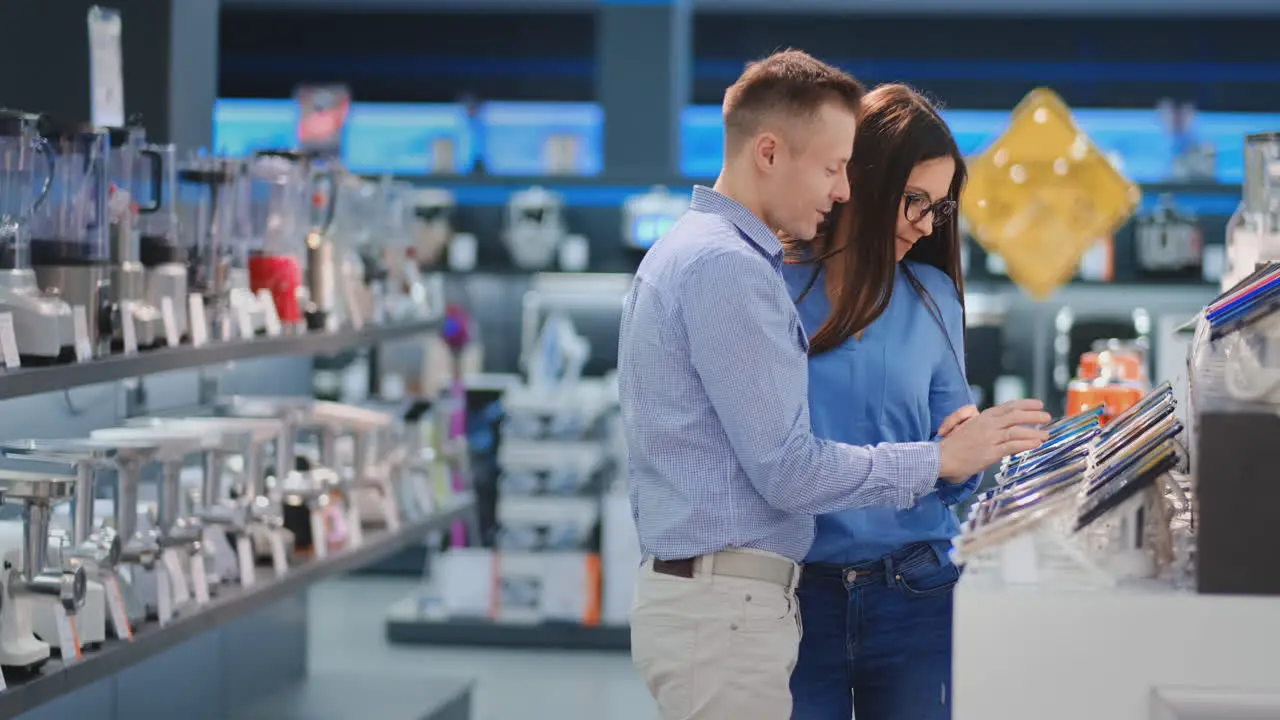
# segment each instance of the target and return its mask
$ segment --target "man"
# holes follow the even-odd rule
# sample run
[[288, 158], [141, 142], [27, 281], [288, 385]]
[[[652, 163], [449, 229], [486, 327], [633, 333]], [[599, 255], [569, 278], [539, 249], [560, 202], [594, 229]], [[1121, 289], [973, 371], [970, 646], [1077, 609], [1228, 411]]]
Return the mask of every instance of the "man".
[[714, 189], [695, 187], [690, 211], [645, 255], [625, 304], [621, 330], [619, 376], [623, 419], [629, 448], [633, 511], [646, 560], [639, 573], [632, 622], [632, 656], [667, 720], [786, 720], [792, 711], [788, 680], [796, 659], [800, 631], [794, 593], [799, 567], [814, 537], [814, 515], [868, 505], [908, 507], [943, 481], [960, 482], [1006, 455], [1037, 446], [1047, 434], [1025, 426], [1049, 422], [1037, 401], [1021, 401], [966, 419], [938, 442], [856, 447], [814, 439], [807, 409], [806, 336], [779, 273], [783, 255], [778, 233], [812, 239], [825, 214], [850, 195], [846, 176], [863, 88], [854, 78], [799, 51], [786, 51], [750, 65], [724, 96], [725, 165]]

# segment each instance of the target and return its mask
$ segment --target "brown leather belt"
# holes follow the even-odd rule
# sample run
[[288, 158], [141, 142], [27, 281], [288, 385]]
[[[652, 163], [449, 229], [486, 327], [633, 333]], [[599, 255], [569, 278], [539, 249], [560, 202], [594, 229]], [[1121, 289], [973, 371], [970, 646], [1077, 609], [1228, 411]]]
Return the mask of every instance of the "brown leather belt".
[[[723, 551], [711, 555], [711, 574], [764, 581], [784, 586], [790, 586], [797, 582], [800, 570], [798, 565], [781, 557], [729, 551]], [[652, 568], [655, 573], [689, 579], [695, 578], [699, 557], [673, 560], [652, 560]]]

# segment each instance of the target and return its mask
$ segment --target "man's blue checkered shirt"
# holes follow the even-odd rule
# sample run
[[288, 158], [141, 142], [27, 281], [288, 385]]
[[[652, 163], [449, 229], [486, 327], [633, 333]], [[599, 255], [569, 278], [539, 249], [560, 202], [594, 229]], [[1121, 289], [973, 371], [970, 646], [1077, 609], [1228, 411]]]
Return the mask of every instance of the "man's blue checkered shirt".
[[649, 250], [636, 273], [623, 313], [618, 365], [622, 417], [628, 445], [632, 508], [644, 554], [665, 560], [690, 558], [731, 547], [755, 548], [801, 561], [813, 541], [815, 515], [856, 507], [879, 506], [907, 508], [935, 489], [940, 464], [938, 444], [929, 442], [856, 447], [814, 438], [810, 427], [805, 332], [781, 276], [782, 245], [763, 222], [740, 204], [706, 187], [695, 187], [690, 210]]

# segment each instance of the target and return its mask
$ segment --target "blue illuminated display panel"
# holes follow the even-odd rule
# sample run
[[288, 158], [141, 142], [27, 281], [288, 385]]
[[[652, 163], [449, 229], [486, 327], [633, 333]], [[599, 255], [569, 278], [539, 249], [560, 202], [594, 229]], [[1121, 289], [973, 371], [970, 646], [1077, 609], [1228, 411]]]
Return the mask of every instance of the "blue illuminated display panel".
[[[455, 172], [468, 173], [474, 165], [474, 152], [470, 122], [464, 108], [456, 104], [398, 103], [357, 103], [353, 107], [348, 123], [343, 153], [343, 164], [353, 172], [374, 174], [387, 173], [410, 175], [429, 174], [441, 167], [452, 167]], [[452, 159], [439, 162], [441, 153], [452, 153]]]
[[486, 172], [492, 175], [519, 176], [537, 176], [547, 174], [552, 161], [548, 156], [557, 139], [567, 139], [574, 147], [569, 175], [596, 176], [603, 172], [603, 111], [596, 103], [490, 102], [482, 105], [479, 115]]
[[246, 156], [259, 150], [292, 148], [296, 145], [298, 112], [297, 104], [291, 99], [219, 99], [215, 101], [213, 128], [213, 151], [235, 157]]

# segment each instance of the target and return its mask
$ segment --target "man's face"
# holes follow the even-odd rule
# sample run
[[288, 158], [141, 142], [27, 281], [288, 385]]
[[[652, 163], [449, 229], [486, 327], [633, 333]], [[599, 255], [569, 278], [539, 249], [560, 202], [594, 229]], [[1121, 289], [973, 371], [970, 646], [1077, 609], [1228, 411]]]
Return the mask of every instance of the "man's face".
[[847, 165], [851, 157], [856, 129], [856, 118], [852, 112], [834, 103], [828, 103], [822, 107], [814, 119], [788, 129], [779, 135], [774, 160], [765, 174], [762, 202], [770, 226], [798, 240], [811, 240], [834, 204], [848, 201], [850, 190], [847, 175]]

